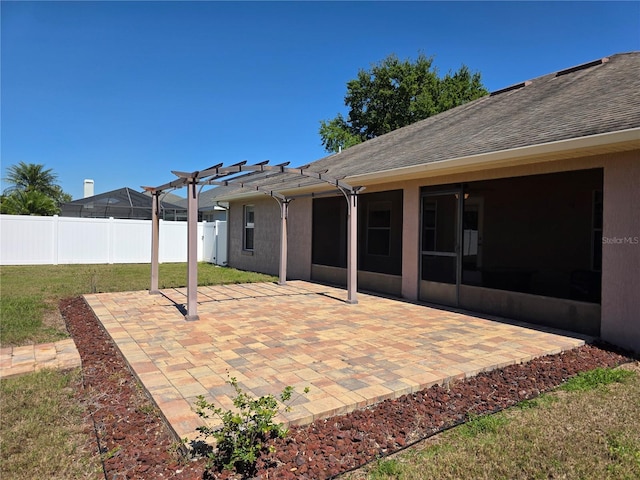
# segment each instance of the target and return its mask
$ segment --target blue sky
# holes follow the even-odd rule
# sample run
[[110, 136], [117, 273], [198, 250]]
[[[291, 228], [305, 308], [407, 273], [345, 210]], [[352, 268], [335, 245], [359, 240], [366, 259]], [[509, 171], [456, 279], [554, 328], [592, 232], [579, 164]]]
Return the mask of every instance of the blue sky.
[[463, 65], [481, 73], [484, 84], [490, 91], [619, 52], [640, 50], [640, 2], [72, 2], [0, 2], [1, 29], [1, 165], [3, 178], [7, 167], [20, 161], [43, 164], [54, 170], [63, 189], [75, 198], [82, 198], [83, 178], [94, 179], [96, 194], [122, 187], [156, 186], [174, 179], [171, 170], [194, 171], [222, 162], [228, 165], [243, 160], [302, 165], [325, 156], [318, 133], [319, 121], [347, 111], [343, 103], [347, 81], [393, 52], [403, 59], [415, 59], [420, 51], [435, 58], [434, 64], [442, 75]]

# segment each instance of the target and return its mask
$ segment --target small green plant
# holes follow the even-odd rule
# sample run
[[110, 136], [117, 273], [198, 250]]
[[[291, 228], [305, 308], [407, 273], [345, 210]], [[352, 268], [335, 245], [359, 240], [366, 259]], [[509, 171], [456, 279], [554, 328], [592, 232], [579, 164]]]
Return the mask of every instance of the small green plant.
[[[279, 396], [279, 400], [272, 394], [254, 398], [242, 390], [235, 377], [231, 377], [227, 382], [235, 391], [233, 402], [235, 410], [225, 410], [208, 401], [202, 396], [198, 396], [195, 404], [197, 408], [196, 413], [202, 418], [209, 418], [213, 415], [222, 421], [222, 427], [216, 428], [201, 425], [197, 429], [204, 438], [212, 437], [216, 443], [214, 448], [210, 455], [211, 463], [209, 467], [223, 468], [243, 474], [250, 474], [254, 469], [258, 456], [265, 448], [265, 443], [272, 438], [283, 438], [287, 433], [287, 429], [281, 424], [274, 423], [273, 419], [277, 416], [280, 410], [280, 402], [285, 405], [285, 411], [290, 411], [289, 405], [294, 391], [292, 386], [287, 386]], [[308, 394], [308, 386], [303, 392]]]
[[596, 369], [581, 373], [570, 379], [559, 388], [566, 391], [584, 391], [594, 389], [600, 386], [607, 385], [613, 383], [624, 383], [630, 377], [636, 374], [632, 371], [620, 369], [602, 368], [596, 368]]
[[468, 416], [468, 421], [459, 427], [459, 432], [462, 436], [471, 438], [482, 434], [493, 433], [497, 433], [500, 428], [508, 423], [508, 419], [500, 413], [480, 416], [470, 413]]
[[381, 480], [391, 478], [397, 478], [401, 475], [403, 470], [402, 465], [398, 460], [394, 459], [388, 459], [384, 460], [380, 459], [370, 473], [370, 480]]

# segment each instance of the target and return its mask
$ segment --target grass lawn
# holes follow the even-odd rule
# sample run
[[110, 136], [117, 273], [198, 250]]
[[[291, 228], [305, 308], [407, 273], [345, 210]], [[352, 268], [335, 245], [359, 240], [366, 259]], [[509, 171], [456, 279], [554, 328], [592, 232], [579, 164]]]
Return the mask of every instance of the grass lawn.
[[[101, 478], [102, 472], [99, 457], [93, 452], [85, 451], [88, 435], [84, 424], [89, 421], [85, 409], [73, 394], [81, 387], [80, 370], [68, 372], [44, 371], [13, 378], [0, 380], [0, 479], [55, 479]], [[140, 290], [149, 289], [151, 265], [141, 264], [121, 265], [80, 265], [4, 266], [0, 268], [0, 343], [4, 346], [53, 341], [69, 336], [57, 307], [59, 299], [87, 293]], [[198, 268], [198, 280], [200, 285], [265, 281], [276, 281], [275, 277], [201, 263]], [[160, 264], [159, 288], [186, 286], [187, 266], [183, 264]]]
[[[150, 264], [122, 264], [102, 265], [48, 265], [26, 266], [1, 266], [0, 271], [0, 346], [21, 345], [54, 341], [68, 336], [57, 309], [59, 299], [88, 293], [143, 290], [148, 289], [150, 284]], [[201, 262], [198, 266], [198, 283], [204, 285], [266, 281], [275, 281], [276, 277], [217, 266]], [[186, 287], [187, 267], [186, 263], [172, 263], [159, 265], [159, 288]]]
[[388, 459], [381, 460], [369, 467], [346, 476], [345, 480], [367, 479], [374, 480], [479, 479], [640, 479], [640, 363], [614, 369], [599, 369], [578, 376], [556, 391], [494, 415], [476, 418], [463, 425], [432, 438]]
[[[445, 479], [508, 479], [567, 478], [638, 479], [640, 474], [640, 369], [636, 361], [632, 375], [600, 370], [573, 380], [566, 388], [489, 417], [480, 417], [370, 467], [348, 475], [344, 479], [400, 480]], [[80, 371], [68, 372], [45, 371], [0, 381], [0, 479], [62, 478], [67, 479], [100, 478], [101, 468], [98, 456], [86, 450], [86, 411], [74, 395], [80, 384]], [[66, 333], [56, 306], [59, 299], [84, 293], [149, 289], [150, 265], [65, 265], [55, 266], [1, 267], [0, 272], [0, 328], [2, 344], [9, 345], [57, 339]], [[275, 281], [273, 277], [203, 264], [199, 264], [199, 284], [212, 284], [257, 281]], [[186, 264], [162, 264], [160, 268], [160, 288], [177, 287], [186, 285]]]
[[87, 440], [86, 423], [91, 420], [86, 418], [84, 408], [78, 404], [75, 393], [81, 386], [81, 374], [79, 368], [68, 372], [46, 371], [0, 380], [0, 408], [2, 412], [0, 416], [0, 479], [93, 479], [104, 478], [98, 456], [84, 449]]

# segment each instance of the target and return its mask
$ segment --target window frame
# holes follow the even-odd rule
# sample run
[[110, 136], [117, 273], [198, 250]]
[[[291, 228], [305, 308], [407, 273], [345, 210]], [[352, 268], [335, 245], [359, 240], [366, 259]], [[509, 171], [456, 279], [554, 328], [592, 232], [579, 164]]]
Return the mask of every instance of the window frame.
[[[255, 206], [252, 204], [243, 205], [243, 236], [242, 245], [243, 251], [253, 252], [255, 247]], [[248, 222], [250, 213], [252, 216], [252, 222]], [[249, 243], [248, 233], [251, 232], [251, 238]]]
[[[369, 202], [367, 206], [366, 240], [366, 255], [381, 257], [391, 257], [391, 232], [393, 220], [392, 218], [393, 212], [393, 203], [389, 200], [382, 200], [378, 201]], [[375, 243], [371, 241], [371, 234], [374, 232], [386, 232], [387, 242], [387, 253], [372, 253], [370, 249], [371, 245]], [[388, 212], [388, 220], [387, 225], [372, 225], [372, 212], [381, 211]]]

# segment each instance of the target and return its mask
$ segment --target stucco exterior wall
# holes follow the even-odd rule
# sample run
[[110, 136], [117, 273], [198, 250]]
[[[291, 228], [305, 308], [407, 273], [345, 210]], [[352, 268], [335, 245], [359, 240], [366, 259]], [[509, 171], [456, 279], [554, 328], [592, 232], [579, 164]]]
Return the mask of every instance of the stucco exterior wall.
[[299, 198], [290, 203], [289, 207], [288, 226], [288, 260], [287, 265], [288, 275], [288, 279], [310, 280], [311, 276], [312, 236], [312, 217], [311, 213], [312, 205], [312, 198]]
[[[280, 220], [280, 208], [274, 199], [264, 196], [230, 203], [228, 224], [229, 232], [229, 265], [235, 268], [277, 275], [279, 262]], [[254, 243], [254, 248], [253, 252], [243, 251], [243, 209], [244, 205], [253, 205], [255, 210]]]
[[[550, 173], [596, 168], [604, 168], [604, 203], [601, 329], [602, 339], [640, 353], [640, 238], [640, 152], [636, 151], [605, 154], [489, 169], [456, 174], [431, 175], [426, 170], [423, 178], [366, 185], [366, 193], [398, 189], [403, 189], [403, 249], [401, 293], [404, 298], [416, 301], [419, 297], [420, 274], [419, 270], [420, 188], [426, 186]], [[230, 266], [278, 275], [280, 224], [280, 213], [278, 205], [273, 199], [266, 197], [242, 202], [232, 201], [229, 213], [229, 250]], [[289, 247], [288, 278], [310, 279], [311, 272], [312, 199], [302, 198], [291, 203], [289, 213]], [[252, 255], [242, 251], [242, 206], [248, 202], [256, 206], [255, 249]]]
[[618, 155], [607, 161], [604, 172], [603, 207], [604, 212], [603, 225], [602, 308], [601, 336], [606, 341], [640, 353], [640, 152], [636, 151], [623, 155]]
[[[280, 206], [273, 198], [266, 196], [230, 202], [228, 223], [229, 231], [229, 265], [234, 268], [253, 271], [275, 275], [279, 275], [280, 241], [281, 219]], [[288, 211], [288, 249], [287, 278], [309, 280], [311, 267], [311, 199], [301, 198], [290, 203]], [[255, 209], [254, 248], [252, 252], [243, 251], [243, 205], [253, 205]]]
[[417, 183], [413, 182], [404, 188], [403, 236], [402, 240], [403, 248], [402, 277], [402, 297], [411, 300], [417, 300], [419, 295], [419, 275], [420, 235], [419, 231], [420, 227], [420, 188]]

